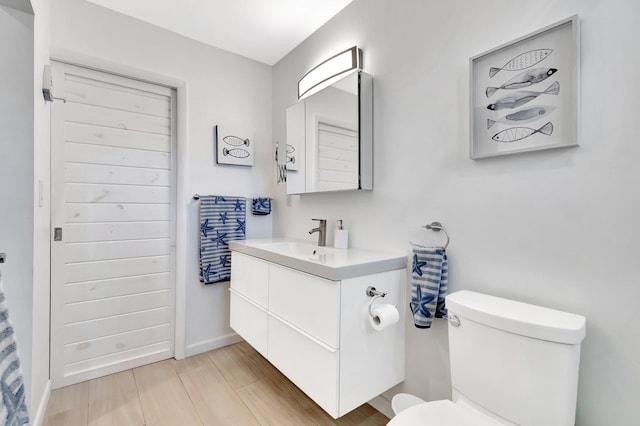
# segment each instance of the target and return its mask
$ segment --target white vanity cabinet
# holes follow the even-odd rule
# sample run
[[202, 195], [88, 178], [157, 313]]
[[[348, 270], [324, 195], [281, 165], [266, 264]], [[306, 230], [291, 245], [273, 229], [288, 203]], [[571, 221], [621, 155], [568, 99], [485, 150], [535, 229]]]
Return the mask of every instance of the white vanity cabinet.
[[[231, 300], [231, 327], [328, 413], [336, 419], [404, 380], [404, 324], [406, 272], [404, 268], [336, 280], [323, 278], [233, 250], [232, 255]], [[383, 298], [377, 299], [375, 303], [391, 303], [400, 310], [400, 321], [380, 331], [375, 331], [370, 324], [368, 308], [371, 298], [365, 294], [369, 285], [388, 294]]]
[[234, 253], [231, 270], [233, 281], [230, 290], [230, 326], [261, 354], [267, 358], [268, 292], [267, 278], [269, 271], [269, 264], [265, 261], [238, 253]]

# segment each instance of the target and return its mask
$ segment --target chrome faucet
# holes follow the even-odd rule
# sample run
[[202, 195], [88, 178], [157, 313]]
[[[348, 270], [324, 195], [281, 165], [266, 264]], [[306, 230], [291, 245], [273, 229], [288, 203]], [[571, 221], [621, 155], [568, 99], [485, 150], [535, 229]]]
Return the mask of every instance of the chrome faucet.
[[326, 245], [326, 219], [313, 219], [311, 220], [318, 221], [319, 221], [319, 226], [308, 231], [310, 235], [314, 233], [314, 232], [318, 232], [318, 246], [322, 247]]

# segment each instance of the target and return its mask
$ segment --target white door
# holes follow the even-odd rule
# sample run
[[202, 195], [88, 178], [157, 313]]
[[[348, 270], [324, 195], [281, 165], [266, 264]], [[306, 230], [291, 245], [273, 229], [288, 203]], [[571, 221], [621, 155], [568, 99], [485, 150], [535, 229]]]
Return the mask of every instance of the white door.
[[[52, 225], [51, 348], [51, 368], [52, 388], [60, 387], [172, 357], [174, 353], [175, 292], [174, 275], [174, 174], [175, 92], [168, 88], [62, 63], [53, 63], [53, 91], [56, 97], [66, 98], [66, 104], [57, 99], [52, 105], [51, 199]], [[61, 241], [56, 241], [55, 228], [61, 228]]]

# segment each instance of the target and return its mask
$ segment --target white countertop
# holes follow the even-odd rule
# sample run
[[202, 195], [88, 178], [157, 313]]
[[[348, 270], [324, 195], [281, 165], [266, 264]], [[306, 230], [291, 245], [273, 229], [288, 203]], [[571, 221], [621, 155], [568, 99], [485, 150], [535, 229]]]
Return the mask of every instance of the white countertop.
[[261, 239], [230, 241], [230, 249], [245, 254], [334, 281], [393, 270], [405, 268], [407, 263], [407, 255], [399, 252], [386, 252], [352, 248], [344, 249], [338, 249], [331, 247], [319, 247], [307, 242], [281, 238], [275, 239]]

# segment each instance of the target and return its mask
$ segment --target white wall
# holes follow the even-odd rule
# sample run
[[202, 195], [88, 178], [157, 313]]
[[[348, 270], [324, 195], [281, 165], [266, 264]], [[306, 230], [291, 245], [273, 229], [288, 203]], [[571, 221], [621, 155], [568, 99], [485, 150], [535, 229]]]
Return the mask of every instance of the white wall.
[[[640, 288], [638, 262], [640, 251], [640, 166], [640, 127], [636, 124], [640, 103], [638, 24], [640, 5], [636, 0], [544, 0], [518, 3], [510, 0], [416, 1], [356, 0], [273, 67], [273, 140], [285, 141], [285, 109], [295, 102], [297, 79], [322, 60], [357, 43], [364, 50], [364, 70], [374, 76], [374, 192], [286, 196], [284, 186], [274, 186], [279, 208], [275, 234], [312, 240], [306, 231], [313, 226], [310, 218], [345, 219], [352, 246], [409, 250], [408, 241], [440, 243], [442, 236], [419, 228], [432, 220], [441, 221], [450, 233], [450, 290], [470, 289], [581, 314], [587, 317], [587, 335], [582, 348], [577, 425], [631, 425], [640, 424], [640, 338]], [[574, 14], [579, 13], [582, 24], [582, 138], [580, 147], [474, 161], [468, 159], [468, 58]], [[392, 392], [404, 390], [430, 400], [450, 397], [445, 321], [438, 321], [430, 331], [407, 327], [407, 381]]]
[[[163, 81], [171, 80], [183, 82], [178, 98], [178, 135], [184, 137], [178, 143], [179, 178], [183, 185], [177, 201], [178, 215], [178, 248], [185, 237], [186, 251], [178, 254], [178, 281], [186, 281], [186, 343], [187, 355], [231, 342], [236, 338], [229, 326], [227, 284], [202, 285], [198, 277], [198, 237], [197, 204], [191, 197], [194, 193], [207, 194], [239, 195], [249, 197], [268, 195], [269, 183], [273, 178], [270, 162], [271, 156], [271, 67], [200, 43], [86, 2], [77, 0], [54, 0], [51, 4], [51, 56], [76, 57], [89, 56], [81, 60], [100, 64], [109, 63], [108, 70], [122, 71], [126, 74], [155, 74]], [[252, 126], [254, 133], [256, 162], [252, 168], [215, 165], [212, 127], [217, 124], [225, 124], [229, 126]], [[247, 223], [248, 236], [271, 235], [271, 216], [267, 216]]]
[[0, 98], [0, 189], [0, 252], [7, 252], [7, 262], [0, 266], [3, 287], [15, 333], [23, 372], [28, 408], [31, 402], [30, 388], [32, 371], [33, 247], [33, 146], [34, 122], [33, 91], [33, 44], [33, 14], [0, 6], [0, 80], [2, 87]]
[[[42, 95], [42, 77], [44, 65], [49, 62], [49, 0], [31, 0], [35, 15], [34, 24], [34, 51], [33, 84], [34, 107], [33, 196], [32, 202], [34, 207], [33, 235], [34, 239], [33, 266], [33, 331], [31, 397], [31, 419], [34, 426], [43, 417], [49, 395], [48, 385], [49, 379], [49, 319], [50, 297], [50, 201], [49, 193], [50, 181], [50, 109]], [[42, 202], [39, 201], [42, 190]]]

